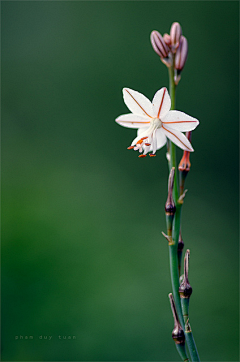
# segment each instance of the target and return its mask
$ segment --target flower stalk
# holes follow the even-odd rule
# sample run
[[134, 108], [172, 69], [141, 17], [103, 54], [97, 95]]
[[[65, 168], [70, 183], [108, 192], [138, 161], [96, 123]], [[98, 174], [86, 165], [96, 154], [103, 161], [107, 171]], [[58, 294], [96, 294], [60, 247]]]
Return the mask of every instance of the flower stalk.
[[[181, 181], [181, 188], [179, 196], [178, 185], [177, 174], [175, 171], [174, 180], [173, 197], [176, 207], [176, 211], [174, 216], [173, 223], [172, 243], [169, 247], [170, 269], [173, 292], [175, 302], [175, 306], [181, 326], [185, 329], [185, 335], [188, 348], [192, 361], [200, 361], [196, 346], [193, 337], [190, 325], [186, 319], [186, 325], [183, 315], [182, 304], [179, 292], [179, 287], [180, 267], [178, 245], [179, 237], [180, 233], [181, 219], [181, 211], [183, 200], [179, 201], [179, 197], [184, 194], [183, 188], [185, 179], [185, 177], [183, 183]], [[175, 54], [173, 54], [173, 62], [172, 66], [168, 68], [169, 74], [169, 88], [171, 100], [171, 110], [175, 110], [176, 100], [176, 87], [178, 83], [174, 77], [174, 68]], [[170, 141], [169, 150], [170, 156], [169, 165], [170, 171], [172, 168], [176, 168], [176, 152], [175, 145]], [[182, 353], [178, 350], [179, 355], [182, 359]], [[186, 306], [186, 307], [188, 311], [188, 306]], [[189, 139], [191, 135], [190, 133]]]
[[[127, 149], [139, 152], [139, 158], [152, 157], [156, 156], [156, 151], [167, 144], [167, 157], [169, 169], [168, 195], [165, 207], [167, 230], [167, 235], [161, 232], [168, 242], [171, 280], [172, 284], [172, 292], [169, 296], [173, 313], [175, 324], [172, 336], [174, 340], [179, 354], [183, 361], [188, 361], [185, 346], [186, 341], [192, 361], [200, 361], [189, 322], [188, 311], [191, 286], [188, 281], [188, 268], [189, 250], [187, 250], [184, 262], [184, 279], [180, 286], [179, 279], [181, 269], [182, 253], [184, 245], [182, 241], [180, 230], [181, 224], [181, 210], [187, 190], [184, 190], [185, 179], [190, 169], [189, 154], [194, 151], [191, 144], [191, 133], [199, 124], [198, 120], [182, 112], [175, 110], [176, 104], [176, 88], [181, 78], [181, 73], [186, 63], [188, 52], [188, 41], [182, 34], [180, 23], [174, 22], [171, 27], [170, 34], [161, 35], [158, 31], [152, 31], [150, 38], [154, 51], [168, 68], [169, 76], [169, 95], [166, 86], [158, 90], [151, 101], [142, 94], [130, 88], [123, 88], [123, 99], [131, 113], [120, 115], [115, 122], [124, 127], [137, 129], [137, 135]], [[182, 149], [184, 153], [178, 168], [179, 176], [176, 170], [176, 146]]]

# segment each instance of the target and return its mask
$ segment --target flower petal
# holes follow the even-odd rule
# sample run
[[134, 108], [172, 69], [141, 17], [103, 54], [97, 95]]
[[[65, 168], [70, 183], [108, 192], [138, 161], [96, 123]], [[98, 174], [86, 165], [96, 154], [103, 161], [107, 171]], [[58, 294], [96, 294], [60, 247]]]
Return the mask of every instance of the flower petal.
[[191, 144], [187, 138], [184, 134], [177, 130], [174, 130], [169, 127], [169, 128], [163, 124], [162, 129], [167, 137], [180, 148], [187, 151], [192, 152], [194, 151], [191, 145]]
[[154, 96], [152, 103], [153, 105], [153, 109], [155, 117], [159, 118], [163, 118], [169, 111], [171, 107], [171, 101], [170, 97], [166, 88], [164, 87], [157, 91], [155, 95]]
[[166, 144], [167, 140], [167, 139], [163, 131], [161, 130], [163, 129], [157, 129], [156, 133], [157, 141], [157, 149], [160, 149], [161, 148]]
[[138, 129], [137, 133], [137, 137], [132, 141], [131, 146], [135, 145], [142, 137], [146, 136], [147, 132], [145, 131], [148, 131], [149, 127], [146, 127]]
[[191, 131], [195, 129], [198, 126], [199, 122], [197, 119], [190, 116], [182, 112], [174, 110], [170, 110], [162, 120], [163, 125], [165, 125], [169, 128], [180, 131]]
[[148, 117], [138, 116], [134, 114], [130, 113], [128, 114], [122, 115], [117, 118], [116, 121], [116, 122], [122, 126], [129, 128], [135, 128], [146, 127], [150, 122], [149, 118]]
[[124, 101], [127, 106], [131, 112], [137, 115], [150, 117], [151, 119], [153, 116], [153, 110], [152, 103], [142, 94], [136, 91], [132, 90], [128, 88], [123, 88], [123, 95]]

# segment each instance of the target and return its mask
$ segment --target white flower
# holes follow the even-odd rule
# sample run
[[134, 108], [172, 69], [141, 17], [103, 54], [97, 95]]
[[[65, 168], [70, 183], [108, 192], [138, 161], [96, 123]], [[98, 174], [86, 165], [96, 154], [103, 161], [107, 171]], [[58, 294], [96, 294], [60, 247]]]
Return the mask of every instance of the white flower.
[[123, 90], [123, 94], [124, 102], [132, 113], [121, 115], [116, 120], [117, 123], [125, 127], [132, 128], [138, 128], [137, 136], [133, 141], [129, 149], [137, 150], [141, 153], [144, 152], [138, 157], [145, 157], [148, 152], [151, 152], [149, 156], [155, 156], [156, 150], [159, 149], [165, 145], [168, 137], [171, 141], [184, 150], [191, 152], [194, 151], [189, 141], [182, 132], [191, 131], [196, 128], [199, 123], [198, 120], [182, 112], [174, 110], [170, 110], [171, 106], [171, 100], [166, 88], [164, 87], [157, 91], [153, 99], [152, 104], [143, 94], [125, 87]]

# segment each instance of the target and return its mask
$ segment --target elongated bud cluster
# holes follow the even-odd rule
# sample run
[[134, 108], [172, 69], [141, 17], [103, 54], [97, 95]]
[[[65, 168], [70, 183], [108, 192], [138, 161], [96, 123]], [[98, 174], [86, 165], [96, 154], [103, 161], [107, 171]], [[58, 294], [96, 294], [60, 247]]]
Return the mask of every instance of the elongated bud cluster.
[[179, 321], [179, 319], [177, 313], [176, 308], [173, 297], [172, 293], [170, 293], [169, 296], [170, 302], [174, 320], [174, 328], [172, 332], [172, 337], [176, 344], [184, 344], [185, 342], [185, 337], [184, 332]]
[[174, 70], [174, 80], [177, 85], [181, 78], [181, 73], [183, 69], [187, 59], [188, 51], [188, 43], [186, 38], [182, 34], [182, 30], [181, 26], [178, 22], [174, 22], [171, 27], [170, 34], [165, 33], [163, 36], [157, 31], [152, 31], [151, 36], [151, 42], [154, 50], [160, 57], [163, 63], [167, 65], [168, 68], [173, 66]]
[[174, 216], [176, 211], [176, 207], [173, 198], [173, 190], [174, 180], [175, 168], [173, 167], [170, 172], [169, 176], [168, 185], [168, 195], [167, 200], [165, 206], [166, 219], [168, 235], [171, 236], [172, 234], [172, 225]]
[[188, 278], [189, 262], [190, 251], [189, 248], [186, 252], [184, 260], [184, 277], [182, 282], [179, 288], [179, 293], [181, 298], [184, 298], [189, 299], [192, 293], [192, 288], [189, 282]]

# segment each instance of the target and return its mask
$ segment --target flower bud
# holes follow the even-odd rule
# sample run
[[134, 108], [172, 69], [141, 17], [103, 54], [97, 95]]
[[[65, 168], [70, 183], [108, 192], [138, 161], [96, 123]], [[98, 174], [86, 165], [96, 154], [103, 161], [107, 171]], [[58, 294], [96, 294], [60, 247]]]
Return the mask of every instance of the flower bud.
[[177, 249], [178, 255], [178, 264], [179, 276], [181, 273], [181, 268], [182, 252], [184, 247], [184, 243], [182, 239], [181, 233], [181, 229], [180, 231], [179, 234], [178, 247], [178, 251]]
[[175, 212], [176, 212], [176, 207], [174, 203], [173, 196], [173, 190], [174, 180], [175, 168], [173, 167], [170, 172], [169, 176], [168, 185], [168, 195], [167, 200], [165, 205], [166, 221], [167, 225], [168, 235], [172, 236], [172, 224]]
[[179, 45], [176, 51], [175, 61], [175, 65], [174, 66], [177, 71], [177, 76], [179, 76], [186, 62], [188, 53], [188, 44], [187, 39], [183, 36], [180, 37]]
[[170, 48], [171, 44], [171, 38], [169, 34], [165, 33], [163, 36], [163, 39], [167, 46], [168, 45]]
[[175, 52], [175, 49], [177, 49], [179, 45], [180, 38], [182, 34], [182, 30], [180, 24], [178, 22], [174, 22], [171, 27], [170, 32], [171, 43], [173, 52]]
[[175, 305], [172, 293], [170, 293], [169, 296], [171, 307], [174, 319], [174, 328], [172, 332], [172, 337], [176, 344], [184, 344], [185, 342], [185, 337], [184, 332], [180, 324]]
[[182, 282], [179, 288], [179, 293], [181, 298], [185, 298], [189, 299], [192, 293], [192, 288], [189, 282], [188, 278], [189, 260], [190, 251], [189, 248], [186, 252], [184, 260], [184, 277]]
[[160, 57], [161, 58], [167, 58], [170, 50], [163, 39], [163, 38], [159, 32], [157, 31], [152, 31], [150, 39], [154, 50]]
[[[190, 170], [191, 163], [190, 162], [190, 152], [186, 151], [184, 151], [183, 154], [183, 156], [180, 162], [178, 167], [180, 174], [179, 173], [180, 179], [179, 177], [180, 191], [180, 195], [183, 195], [184, 191], [184, 188], [185, 180]], [[186, 131], [186, 136], [189, 141], [191, 141], [191, 131], [187, 132]]]

